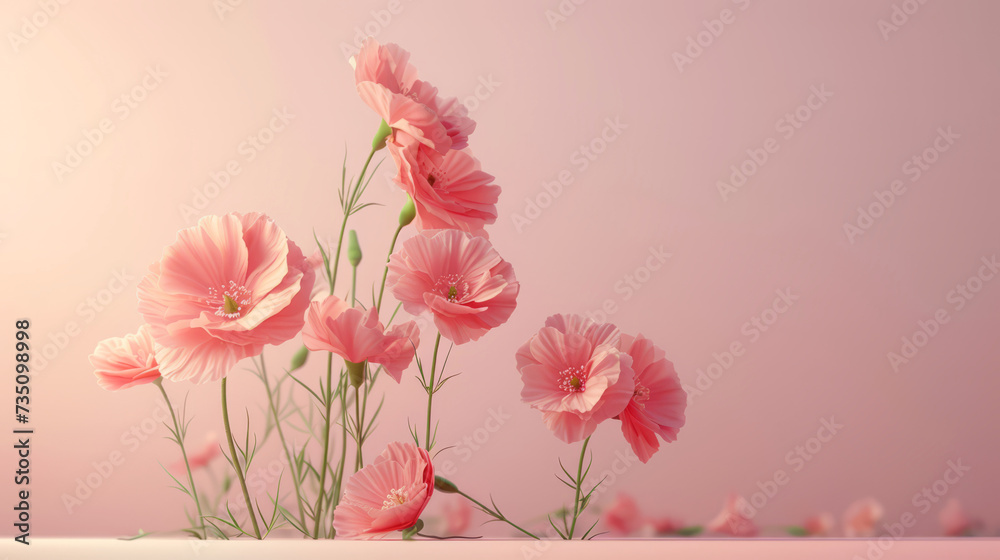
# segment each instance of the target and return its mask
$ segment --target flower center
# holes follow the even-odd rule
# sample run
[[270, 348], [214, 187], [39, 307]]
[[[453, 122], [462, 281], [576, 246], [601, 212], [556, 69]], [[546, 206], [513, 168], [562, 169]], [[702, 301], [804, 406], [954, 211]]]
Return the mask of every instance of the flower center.
[[642, 385], [637, 384], [633, 394], [633, 401], [639, 409], [644, 409], [646, 405], [644, 403], [650, 399], [650, 392], [649, 388]]
[[209, 294], [206, 303], [211, 307], [215, 309], [215, 315], [229, 319], [236, 319], [242, 316], [243, 312], [247, 310], [251, 304], [252, 300], [252, 295], [249, 289], [230, 280], [227, 286], [225, 283], [217, 288], [212, 287], [208, 289]]
[[572, 366], [560, 372], [560, 379], [559, 388], [567, 392], [583, 392], [586, 388], [586, 378], [585, 371], [583, 366]]
[[401, 505], [407, 502], [407, 497], [404, 490], [401, 488], [399, 489], [394, 489], [390, 491], [383, 503], [382, 510], [390, 509], [399, 505]]
[[462, 276], [454, 274], [449, 274], [438, 279], [435, 286], [435, 291], [450, 302], [457, 302], [465, 298], [469, 290], [468, 283], [464, 281]]

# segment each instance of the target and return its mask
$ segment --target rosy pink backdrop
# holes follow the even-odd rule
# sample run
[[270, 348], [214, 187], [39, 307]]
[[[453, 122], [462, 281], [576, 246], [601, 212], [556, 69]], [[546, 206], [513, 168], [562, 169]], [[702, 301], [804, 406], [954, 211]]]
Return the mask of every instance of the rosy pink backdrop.
[[[552, 312], [606, 312], [624, 331], [645, 333], [665, 348], [689, 387], [736, 342], [746, 350], [716, 379], [703, 378], [678, 442], [665, 447], [649, 464], [619, 469], [600, 503], [623, 491], [635, 495], [644, 510], [700, 524], [713, 516], [730, 490], [750, 496], [780, 468], [791, 476], [754, 518], [760, 525], [794, 524], [819, 510], [839, 514], [856, 498], [875, 496], [892, 522], [908, 510], [918, 517], [912, 536], [939, 534], [936, 504], [925, 514], [911, 499], [959, 459], [972, 469], [946, 493], [996, 529], [999, 455], [995, 443], [1000, 279], [988, 281], [960, 311], [948, 294], [999, 251], [995, 165], [1000, 117], [993, 105], [1000, 94], [996, 2], [971, 1], [926, 3], [885, 38], [878, 21], [891, 21], [894, 2], [532, 2], [245, 2], [221, 14], [208, 2], [70, 2], [26, 41], [0, 47], [4, 70], [0, 222], [5, 331], [12, 342], [13, 318], [30, 317], [36, 342], [33, 411], [34, 530], [40, 535], [113, 536], [180, 526], [183, 500], [156, 465], [177, 458], [163, 427], [145, 433], [160, 397], [149, 387], [116, 394], [98, 389], [85, 358], [99, 339], [136, 329], [135, 286], [148, 265], [195, 213], [265, 210], [302, 246], [314, 232], [329, 240], [340, 217], [335, 193], [346, 143], [350, 171], [357, 171], [378, 121], [357, 98], [344, 53], [360, 28], [412, 50], [414, 63], [444, 92], [465, 99], [479, 125], [472, 147], [504, 189], [491, 238], [523, 283], [518, 309], [508, 324], [453, 355], [452, 370], [465, 372], [435, 398], [441, 425], [438, 469], [478, 495], [493, 493], [511, 518], [530, 519], [572, 500], [550, 474], [578, 451], [551, 436], [536, 413], [520, 403], [513, 352]], [[362, 212], [356, 222], [367, 261], [359, 282], [370, 285], [389, 241], [402, 195], [388, 180], [389, 160], [370, 187], [372, 199], [387, 205]], [[411, 376], [399, 387], [387, 385], [386, 410], [370, 449], [408, 437], [404, 421], [421, 419], [423, 398]], [[217, 384], [191, 389], [192, 442], [221, 429]], [[942, 307], [949, 319], [898, 372], [887, 358]], [[898, 178], [907, 189], [853, 241], [843, 229]], [[77, 168], [62, 175], [52, 168], [104, 118], [114, 126]], [[808, 441], [831, 415], [843, 428], [798, 472], [785, 456]], [[255, 426], [262, 426], [260, 383], [251, 376], [233, 374], [234, 409], [249, 405]], [[63, 501], [116, 450], [125, 459], [70, 513]], [[594, 438], [594, 471], [609, 470], [626, 444], [606, 425]], [[724, 199], [716, 185], [765, 145], [773, 151], [744, 184]], [[283, 110], [294, 116], [252, 160], [241, 144]], [[907, 160], [922, 154], [948, 127], [958, 136], [916, 180]], [[3, 31], [15, 33], [42, 8], [34, 0], [5, 3]], [[204, 188], [232, 159], [241, 170], [221, 189]], [[675, 57], [702, 33], [703, 51], [679, 69]], [[797, 297], [785, 313], [769, 313], [779, 289]], [[274, 370], [286, 364], [295, 343], [267, 354]], [[745, 323], [762, 314], [774, 323], [756, 337]], [[278, 454], [270, 447], [262, 451], [261, 477]], [[134, 426], [147, 439], [133, 446], [123, 434]], [[788, 128], [786, 115], [800, 109], [801, 128]], [[118, 98], [135, 90], [143, 97], [131, 106]]]

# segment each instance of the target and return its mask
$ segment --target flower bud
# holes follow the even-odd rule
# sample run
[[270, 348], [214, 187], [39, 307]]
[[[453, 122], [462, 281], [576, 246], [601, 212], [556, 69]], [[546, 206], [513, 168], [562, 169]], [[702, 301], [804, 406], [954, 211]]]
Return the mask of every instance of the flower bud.
[[407, 201], [403, 206], [399, 215], [399, 224], [401, 228], [409, 224], [414, 220], [416, 213], [414, 202], [412, 198], [407, 194]]
[[347, 253], [348, 260], [353, 267], [357, 267], [361, 261], [362, 257], [361, 249], [358, 240], [356, 230], [351, 229], [349, 233], [349, 241]]
[[305, 364], [307, 360], [309, 355], [309, 351], [307, 347], [303, 345], [292, 357], [289, 372], [294, 371], [301, 368]]
[[458, 493], [458, 489], [456, 485], [451, 481], [440, 476], [435, 476], [435, 482], [434, 486], [436, 490], [445, 493]]

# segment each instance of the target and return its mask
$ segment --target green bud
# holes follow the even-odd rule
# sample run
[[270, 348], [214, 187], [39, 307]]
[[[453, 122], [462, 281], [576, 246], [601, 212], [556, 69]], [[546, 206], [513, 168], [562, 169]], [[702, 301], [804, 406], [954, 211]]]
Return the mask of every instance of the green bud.
[[393, 133], [391, 127], [382, 119], [378, 130], [372, 142], [372, 148], [376, 151], [385, 147], [387, 138]]
[[289, 370], [290, 372], [301, 368], [305, 364], [307, 360], [309, 355], [309, 351], [307, 347], [303, 345], [293, 356], [291, 360], [291, 366]]
[[407, 201], [402, 208], [399, 217], [399, 224], [401, 228], [411, 223], [414, 219], [416, 215], [415, 205], [412, 198], [407, 194]]
[[347, 253], [348, 259], [352, 267], [357, 267], [361, 261], [362, 257], [361, 249], [358, 240], [356, 230], [351, 229], [349, 233], [349, 241]]
[[676, 531], [676, 534], [680, 536], [694, 536], [700, 534], [704, 529], [700, 526], [691, 526], [689, 527], [682, 528]]
[[356, 363], [345, 360], [346, 367], [349, 375], [349, 380], [352, 386], [356, 388], [361, 386], [364, 380], [365, 374], [365, 363]]
[[808, 536], [809, 532], [805, 528], [798, 526], [790, 526], [786, 528], [786, 529], [789, 534], [793, 536], [800, 537]]
[[436, 490], [445, 493], [458, 493], [458, 489], [456, 485], [451, 481], [440, 476], [435, 476], [435, 482], [434, 486]]

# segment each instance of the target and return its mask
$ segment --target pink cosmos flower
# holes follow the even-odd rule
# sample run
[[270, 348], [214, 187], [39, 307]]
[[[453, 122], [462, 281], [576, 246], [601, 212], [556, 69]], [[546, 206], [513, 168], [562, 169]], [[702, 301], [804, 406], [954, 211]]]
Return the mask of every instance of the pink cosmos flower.
[[726, 534], [737, 537], [752, 537], [757, 535], [759, 531], [748, 513], [751, 509], [745, 498], [736, 494], [731, 494], [727, 499], [721, 512], [711, 521], [706, 525], [706, 529], [711, 532]]
[[613, 533], [621, 535], [628, 535], [633, 533], [639, 529], [642, 523], [638, 506], [634, 499], [630, 495], [623, 493], [619, 493], [614, 501], [602, 514], [605, 523]]
[[462, 535], [469, 528], [473, 513], [472, 505], [463, 497], [456, 496], [444, 503], [443, 512], [446, 525], [445, 535]]
[[427, 230], [406, 241], [390, 258], [388, 280], [394, 296], [408, 313], [415, 315], [428, 311], [432, 313], [435, 325], [442, 336], [459, 345], [478, 339], [491, 329], [505, 323], [514, 310], [519, 287], [512, 266], [501, 258], [488, 240], [457, 230], [446, 230]]
[[389, 444], [380, 456], [352, 476], [347, 482], [344, 497], [335, 510], [333, 523], [337, 537], [367, 539], [380, 538], [391, 532], [405, 529], [414, 525], [429, 501], [434, 487], [433, 467], [428, 452], [411, 443], [394, 443]]
[[468, 145], [468, 137], [475, 128], [475, 122], [469, 118], [467, 109], [456, 98], [440, 98], [436, 87], [418, 79], [416, 70], [409, 62], [409, 52], [394, 44], [381, 45], [370, 36], [364, 42], [354, 62], [357, 89], [362, 100], [378, 114], [393, 130], [396, 142], [408, 146], [423, 145], [443, 155], [450, 149], [462, 149]]
[[351, 307], [343, 300], [335, 296], [329, 296], [324, 299], [310, 304], [302, 333], [304, 345], [311, 350], [333, 352], [350, 362], [361, 363], [366, 361], [382, 365], [387, 373], [398, 383], [404, 370], [408, 367], [414, 356], [416, 347], [419, 343], [419, 329], [414, 321], [392, 326], [387, 331], [379, 321], [377, 309], [373, 306], [366, 311], [358, 307]]
[[482, 171], [478, 160], [464, 150], [451, 150], [442, 158], [434, 157], [425, 150], [414, 150], [392, 142], [387, 145], [399, 171], [394, 180], [412, 197], [416, 210], [415, 226], [418, 230], [437, 229], [458, 229], [485, 237], [485, 225], [495, 223], [497, 216], [496, 205], [501, 188], [493, 184], [494, 177]]
[[664, 351], [640, 334], [636, 337], [622, 335], [620, 348], [632, 358], [635, 386], [633, 395], [625, 409], [618, 417], [622, 422], [622, 433], [639, 459], [645, 464], [659, 448], [658, 434], [668, 443], [675, 441], [679, 429], [684, 425], [687, 397], [671, 362], [664, 357]]
[[829, 513], [822, 513], [808, 517], [802, 525], [808, 535], [813, 536], [828, 536], [831, 532], [835, 523], [833, 515]]
[[952, 497], [945, 505], [939, 513], [938, 519], [943, 529], [945, 536], [954, 537], [967, 536], [982, 528], [982, 523], [978, 520], [974, 520], [967, 516], [962, 507], [958, 499]]
[[108, 390], [118, 390], [152, 382], [161, 376], [155, 356], [155, 345], [147, 325], [142, 325], [136, 334], [128, 334], [124, 337], [114, 337], [99, 342], [89, 360], [94, 368], [100, 386]]
[[682, 522], [675, 518], [669, 517], [658, 517], [654, 518], [650, 518], [646, 520], [646, 525], [651, 527], [653, 535], [665, 535], [675, 533], [685, 528]]
[[[188, 454], [188, 460], [191, 470], [194, 471], [207, 467], [213, 460], [219, 457], [222, 453], [218, 437], [214, 434], [210, 434], [206, 437], [204, 445], [196, 450]], [[171, 465], [171, 470], [178, 472], [184, 472], [186, 469], [182, 458]]]
[[175, 242], [166, 248], [160, 261], [152, 265], [138, 287], [139, 310], [150, 327], [150, 333], [158, 345], [156, 355], [163, 376], [174, 381], [187, 380], [199, 383], [221, 379], [242, 359], [260, 354], [266, 344], [279, 344], [292, 338], [301, 330], [315, 276], [314, 268], [298, 248], [272, 220], [260, 213], [233, 213], [222, 216], [205, 216], [194, 226], [180, 231]]
[[632, 359], [629, 355], [618, 350], [620, 334], [613, 325], [599, 325], [578, 315], [554, 315], [546, 320], [545, 326], [529, 339], [516, 353], [517, 366], [524, 384], [520, 397], [530, 406], [543, 412], [543, 419], [556, 436], [568, 443], [579, 441], [593, 434], [600, 422], [619, 415], [632, 399], [635, 387]]
[[880, 522], [884, 515], [884, 510], [881, 504], [873, 498], [866, 498], [855, 502], [849, 506], [845, 512], [843, 522], [844, 526], [845, 536], [850, 537], [870, 537], [874, 535], [876, 531], [876, 524]]

